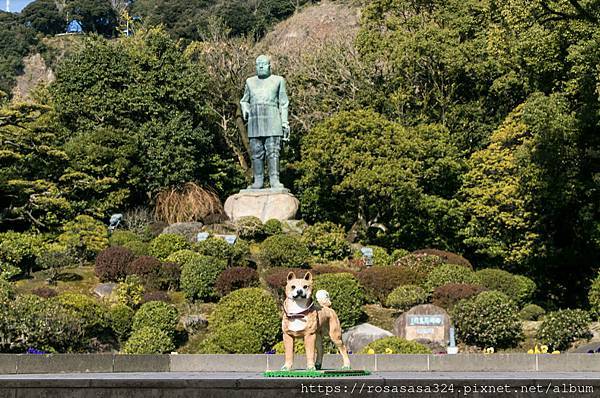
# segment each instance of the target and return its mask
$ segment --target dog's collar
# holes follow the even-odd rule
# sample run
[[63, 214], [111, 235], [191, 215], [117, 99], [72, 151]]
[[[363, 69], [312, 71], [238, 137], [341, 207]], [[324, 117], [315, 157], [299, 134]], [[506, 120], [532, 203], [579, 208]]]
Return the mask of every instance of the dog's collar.
[[291, 319], [298, 318], [302, 318], [312, 311], [312, 309], [314, 302], [311, 301], [310, 305], [306, 308], [299, 312], [293, 313], [289, 313], [287, 309], [287, 300], [285, 300], [283, 306], [286, 317]]

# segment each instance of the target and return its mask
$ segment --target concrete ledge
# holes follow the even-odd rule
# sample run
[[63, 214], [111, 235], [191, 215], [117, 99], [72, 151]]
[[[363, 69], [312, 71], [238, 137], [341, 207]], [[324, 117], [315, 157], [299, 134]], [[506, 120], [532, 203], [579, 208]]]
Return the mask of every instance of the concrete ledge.
[[[0, 354], [0, 374], [49, 374], [72, 373], [117, 373], [140, 372], [258, 372], [280, 369], [284, 362], [284, 356], [260, 354], [254, 355], [193, 355], [189, 354], [167, 355], [76, 354]], [[600, 354], [578, 354], [572, 353], [559, 355], [543, 354], [539, 355], [521, 354], [493, 354], [489, 355], [473, 354], [441, 355], [349, 355], [353, 369], [381, 372], [450, 372], [454, 371], [475, 372], [600, 372]], [[323, 367], [330, 369], [340, 368], [342, 364], [341, 355], [325, 355]], [[304, 355], [295, 355], [294, 369], [305, 369], [306, 363]]]

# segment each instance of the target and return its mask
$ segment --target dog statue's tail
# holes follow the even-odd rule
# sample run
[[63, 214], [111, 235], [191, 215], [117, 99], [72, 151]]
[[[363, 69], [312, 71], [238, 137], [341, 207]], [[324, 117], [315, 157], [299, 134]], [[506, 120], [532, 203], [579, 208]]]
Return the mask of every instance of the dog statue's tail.
[[317, 301], [321, 306], [326, 307], [331, 307], [331, 302], [330, 297], [328, 292], [324, 290], [320, 290], [316, 292], [316, 297]]

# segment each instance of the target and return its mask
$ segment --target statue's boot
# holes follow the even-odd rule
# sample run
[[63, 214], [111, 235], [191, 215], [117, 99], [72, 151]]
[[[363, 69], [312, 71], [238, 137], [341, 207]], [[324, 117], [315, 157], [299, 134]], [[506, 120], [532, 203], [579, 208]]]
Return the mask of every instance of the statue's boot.
[[279, 180], [279, 157], [272, 155], [268, 157], [269, 169], [269, 177], [270, 187], [275, 189], [279, 189], [284, 188], [283, 184]]
[[248, 189], [262, 189], [264, 184], [264, 163], [262, 159], [257, 159], [252, 161], [253, 175], [254, 173], [254, 180], [253, 184], [248, 187]]

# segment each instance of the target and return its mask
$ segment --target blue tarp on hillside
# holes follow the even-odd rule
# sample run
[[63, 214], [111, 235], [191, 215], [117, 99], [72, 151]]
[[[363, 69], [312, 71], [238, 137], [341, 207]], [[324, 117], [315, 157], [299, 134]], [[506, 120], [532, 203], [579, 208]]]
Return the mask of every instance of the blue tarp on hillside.
[[67, 28], [66, 33], [82, 33], [83, 30], [80, 22], [76, 20], [72, 20], [68, 25]]

